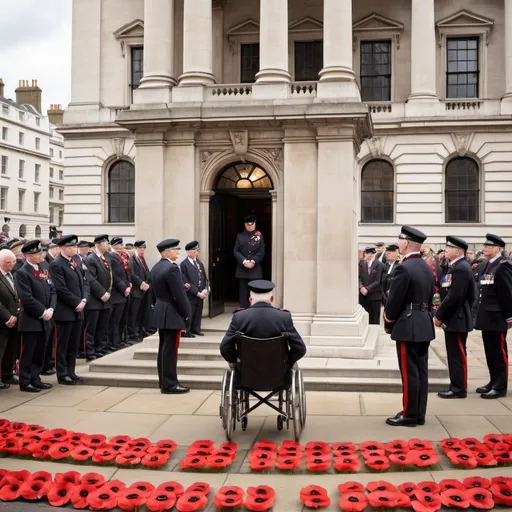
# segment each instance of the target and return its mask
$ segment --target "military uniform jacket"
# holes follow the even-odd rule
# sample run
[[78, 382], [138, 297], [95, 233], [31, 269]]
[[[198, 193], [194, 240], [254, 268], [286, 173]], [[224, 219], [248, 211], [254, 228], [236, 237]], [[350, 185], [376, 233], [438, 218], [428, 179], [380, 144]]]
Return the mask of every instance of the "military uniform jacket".
[[153, 294], [156, 301], [154, 305], [154, 315], [153, 322], [155, 328], [159, 329], [178, 330], [185, 329], [187, 324], [187, 320], [190, 316], [190, 304], [185, 291], [184, 285], [179, 266], [167, 259], [163, 258], [152, 268], [150, 275]]
[[504, 258], [500, 257], [492, 263], [488, 262], [479, 273], [480, 277], [480, 294], [475, 327], [478, 330], [484, 331], [507, 332], [507, 326], [506, 320], [512, 317], [512, 263]]
[[368, 294], [363, 297], [367, 300], [382, 300], [382, 282], [384, 270], [384, 265], [379, 261], [374, 259], [371, 266], [371, 269], [368, 268], [368, 262], [363, 260], [361, 264], [359, 280], [361, 285], [368, 289]]
[[391, 329], [391, 339], [398, 341], [413, 342], [424, 342], [434, 340], [435, 332], [431, 314], [435, 283], [432, 271], [428, 264], [423, 260], [419, 254], [413, 254], [403, 260], [395, 272], [385, 309], [384, 316], [386, 328]]
[[143, 291], [139, 288], [143, 282], [149, 283], [149, 269], [145, 267], [143, 263], [138, 256], [135, 255], [130, 257], [129, 261], [130, 277], [131, 281], [133, 285], [132, 289], [131, 294], [134, 298], [141, 298], [147, 293]]
[[200, 278], [198, 270], [196, 266], [190, 262], [187, 257], [180, 265], [184, 283], [190, 284], [190, 287], [187, 291], [187, 296], [191, 304], [196, 304], [204, 301], [197, 296], [197, 294], [202, 292], [204, 289], [208, 289], [208, 282], [204, 265], [200, 260], [196, 260], [200, 267], [202, 272], [201, 280]]
[[96, 253], [90, 253], [85, 260], [85, 264], [91, 277], [90, 282], [90, 294], [89, 299], [86, 305], [86, 310], [95, 310], [110, 309], [110, 300], [104, 303], [100, 298], [107, 292], [111, 293], [113, 280], [111, 268], [111, 265], [108, 259], [100, 259]]
[[[400, 264], [398, 260], [393, 263], [386, 262], [382, 278], [382, 287], [383, 293], [386, 297], [389, 290], [390, 290], [391, 284], [393, 280], [395, 271]], [[390, 273], [389, 271], [390, 267], [392, 267]]]
[[280, 337], [284, 332], [288, 333], [289, 351], [289, 362], [290, 366], [303, 357], [306, 353], [306, 346], [302, 338], [294, 326], [290, 312], [275, 308], [269, 303], [263, 302], [259, 302], [247, 309], [238, 311], [234, 313], [229, 327], [220, 345], [220, 351], [225, 360], [230, 363], [236, 363], [238, 355], [236, 348], [236, 333], [240, 332], [247, 336], [257, 338], [267, 338]]
[[10, 329], [4, 324], [9, 320], [11, 316], [17, 316], [18, 306], [19, 302], [13, 276], [14, 289], [9, 283], [7, 278], [0, 271], [0, 329]]
[[130, 286], [130, 278], [131, 278], [129, 269], [124, 269], [124, 264], [119, 254], [112, 252], [108, 256], [112, 268], [113, 282], [112, 293], [110, 301], [114, 305], [126, 303], [127, 299], [124, 294], [125, 290]]
[[454, 265], [449, 267], [448, 272], [441, 282], [441, 295], [442, 301], [435, 315], [446, 326], [445, 331], [452, 332], [466, 333], [473, 330], [473, 323], [471, 309], [476, 298], [473, 274], [471, 267], [467, 261], [463, 258], [455, 262]]
[[83, 312], [79, 313], [74, 310], [83, 299], [88, 299], [85, 289], [85, 277], [82, 268], [78, 265], [74, 259], [69, 260], [60, 254], [59, 256], [50, 263], [49, 269], [51, 278], [57, 294], [57, 307], [55, 311], [54, 318], [56, 322], [72, 322], [83, 318]]
[[24, 332], [41, 332], [45, 330], [45, 322], [40, 317], [44, 314], [45, 310], [52, 308], [55, 310], [57, 303], [57, 297], [55, 289], [46, 270], [39, 268], [38, 272], [29, 263], [26, 262], [16, 274], [15, 277], [21, 307], [18, 319], [17, 326], [18, 330]]
[[[238, 234], [237, 237], [234, 249], [234, 256], [237, 262], [236, 277], [243, 279], [249, 279], [253, 280], [262, 278], [262, 272], [261, 263], [265, 255], [265, 246], [263, 236], [258, 230], [251, 232], [246, 230]], [[255, 262], [255, 266], [251, 269], [245, 268], [242, 263], [246, 260], [252, 260]]]
[[10, 272], [13, 274], [22, 268], [25, 262], [24, 259], [18, 258], [17, 257], [13, 270]]

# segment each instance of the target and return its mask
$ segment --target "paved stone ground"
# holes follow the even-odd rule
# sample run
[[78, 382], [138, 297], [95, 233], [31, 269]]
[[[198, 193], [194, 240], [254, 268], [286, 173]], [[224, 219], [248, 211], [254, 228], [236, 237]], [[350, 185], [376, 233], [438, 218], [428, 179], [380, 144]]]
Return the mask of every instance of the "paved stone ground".
[[[246, 432], [236, 431], [234, 440], [240, 445], [237, 459], [230, 469], [222, 473], [191, 473], [182, 471], [178, 464], [188, 445], [196, 440], [207, 438], [219, 443], [225, 440], [218, 413], [219, 391], [193, 390], [190, 394], [179, 396], [161, 395], [156, 389], [146, 389], [85, 386], [66, 387], [58, 385], [53, 389], [35, 396], [10, 389], [0, 393], [0, 418], [40, 424], [48, 428], [60, 427], [80, 432], [104, 434], [110, 436], [121, 434], [146, 437], [153, 441], [172, 438], [180, 446], [165, 466], [158, 470], [128, 470], [89, 465], [72, 466], [64, 464], [7, 458], [0, 459], [0, 467], [7, 469], [47, 470], [53, 473], [76, 469], [82, 472], [97, 471], [109, 478], [115, 477], [129, 484], [139, 480], [146, 480], [156, 484], [174, 479], [185, 485], [201, 480], [209, 482], [213, 491], [224, 485], [239, 485], [243, 487], [260, 484], [272, 485], [277, 493], [275, 511], [299, 511], [303, 508], [298, 496], [301, 487], [314, 483], [327, 487], [333, 502], [328, 511], [338, 510], [336, 485], [347, 480], [357, 480], [363, 483], [382, 479], [398, 484], [408, 481], [440, 480], [444, 478], [464, 478], [475, 475], [494, 476], [512, 476], [512, 467], [474, 470], [455, 470], [443, 455], [440, 464], [429, 471], [371, 473], [366, 470], [352, 476], [331, 474], [319, 475], [306, 474], [284, 475], [274, 470], [270, 474], [260, 475], [249, 472], [246, 456], [254, 441], [264, 439], [279, 441], [292, 438], [291, 433], [277, 431], [275, 415], [269, 410], [261, 409], [252, 414]], [[485, 401], [473, 392], [474, 388], [487, 382], [487, 372], [480, 336], [476, 333], [469, 338], [469, 372], [471, 395], [465, 400], [443, 401], [434, 394], [429, 397], [427, 424], [423, 427], [398, 429], [384, 425], [385, 418], [401, 409], [401, 396], [397, 394], [371, 393], [340, 393], [308, 392], [308, 421], [301, 439], [304, 443], [312, 440], [361, 442], [367, 440], [388, 441], [393, 439], [418, 437], [436, 442], [446, 437], [481, 437], [492, 432], [512, 433], [512, 396], [492, 401]], [[45, 512], [50, 509], [41, 504], [0, 504], [0, 510], [12, 512]], [[435, 341], [434, 348], [441, 358], [446, 358], [442, 341]], [[215, 510], [211, 503], [208, 510]]]

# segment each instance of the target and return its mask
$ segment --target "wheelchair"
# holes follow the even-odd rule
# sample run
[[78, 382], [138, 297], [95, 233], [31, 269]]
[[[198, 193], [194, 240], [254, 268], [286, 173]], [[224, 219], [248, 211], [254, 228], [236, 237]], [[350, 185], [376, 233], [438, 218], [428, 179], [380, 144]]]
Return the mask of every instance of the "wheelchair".
[[[292, 423], [295, 441], [299, 441], [301, 433], [306, 423], [306, 400], [303, 376], [296, 362], [290, 370], [288, 363], [288, 334], [284, 333], [279, 337], [261, 339], [248, 337], [238, 331], [235, 335], [239, 360], [234, 368], [227, 369], [222, 379], [221, 398], [219, 413], [227, 438], [230, 442], [239, 421], [242, 431], [246, 430], [248, 423], [248, 414], [264, 404], [277, 412], [277, 428], [280, 432], [286, 424], [288, 431]], [[257, 402], [251, 406], [250, 397], [256, 398]], [[264, 397], [260, 392], [268, 392]]]

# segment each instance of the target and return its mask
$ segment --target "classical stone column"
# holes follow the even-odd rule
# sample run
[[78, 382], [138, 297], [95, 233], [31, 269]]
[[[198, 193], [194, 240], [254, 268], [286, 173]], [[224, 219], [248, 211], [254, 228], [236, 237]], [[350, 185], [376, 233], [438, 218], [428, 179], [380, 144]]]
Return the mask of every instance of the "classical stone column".
[[183, 73], [179, 80], [180, 85], [206, 85], [214, 83], [215, 79], [213, 73], [213, 49], [212, 14], [212, 0], [186, 0], [184, 3], [184, 34]]
[[256, 77], [257, 83], [265, 83], [290, 82], [290, 75], [288, 69], [288, 0], [260, 0], [260, 70]]
[[512, 0], [504, 0], [505, 8], [505, 18], [504, 22], [505, 30], [505, 61], [506, 83], [506, 90], [502, 100], [502, 114], [512, 114]]

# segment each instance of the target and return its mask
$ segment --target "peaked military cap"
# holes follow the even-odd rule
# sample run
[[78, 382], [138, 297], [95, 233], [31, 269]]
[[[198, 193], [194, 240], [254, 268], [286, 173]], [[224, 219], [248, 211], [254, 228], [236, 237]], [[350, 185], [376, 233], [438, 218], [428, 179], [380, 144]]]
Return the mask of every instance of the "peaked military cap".
[[466, 252], [468, 249], [468, 243], [464, 240], [460, 238], [453, 236], [447, 236], [446, 239], [447, 246], [450, 247], [464, 250]]
[[123, 239], [120, 237], [115, 237], [110, 240], [111, 247], [112, 246], [119, 245], [123, 244]]
[[97, 243], [101, 243], [105, 241], [109, 242], [109, 236], [106, 234], [102, 234], [95, 237], [94, 241], [95, 245]]
[[386, 251], [398, 251], [399, 249], [398, 245], [394, 244], [393, 244], [386, 246]]
[[131, 243], [126, 243], [125, 246], [126, 249], [132, 249], [134, 248], [134, 244], [130, 242]]
[[77, 246], [78, 244], [78, 238], [76, 235], [70, 234], [72, 235], [67, 235], [62, 237], [62, 238], [57, 239], [56, 245], [63, 247], [70, 247]]
[[274, 290], [275, 286], [273, 282], [266, 280], [256, 280], [248, 282], [248, 286], [253, 293], [260, 294], [268, 293]]
[[90, 248], [94, 247], [94, 244], [90, 242], [82, 240], [78, 242], [78, 247], [81, 248], [86, 247]]
[[146, 248], [146, 242], [144, 241], [137, 241], [134, 243], [134, 247], [139, 248]]
[[25, 243], [21, 249], [22, 253], [27, 254], [36, 254], [42, 252], [42, 251], [39, 238], [34, 240], [31, 240]]
[[22, 240], [15, 238], [13, 239], [8, 241], [7, 243], [7, 247], [12, 250], [14, 248], [24, 245], [25, 242]]
[[192, 241], [185, 246], [185, 250], [187, 251], [192, 250], [199, 249], [199, 242], [197, 241]]
[[364, 249], [364, 253], [367, 254], [375, 254], [376, 252], [376, 251], [375, 247], [367, 247]]
[[383, 247], [385, 246], [384, 242], [377, 242], [375, 245], [375, 247]]
[[247, 224], [251, 224], [256, 222], [257, 218], [255, 215], [249, 215], [244, 218], [244, 223]]
[[403, 226], [400, 233], [399, 238], [422, 244], [427, 238], [427, 235], [415, 228], [410, 226]]
[[157, 249], [160, 253], [168, 249], [175, 249], [175, 248], [179, 249], [179, 245], [180, 241], [176, 239], [168, 239], [161, 242], [157, 245]]
[[493, 246], [500, 247], [504, 248], [506, 244], [504, 240], [500, 237], [496, 235], [488, 233], [487, 235], [486, 233], [486, 240], [483, 245], [489, 246]]

